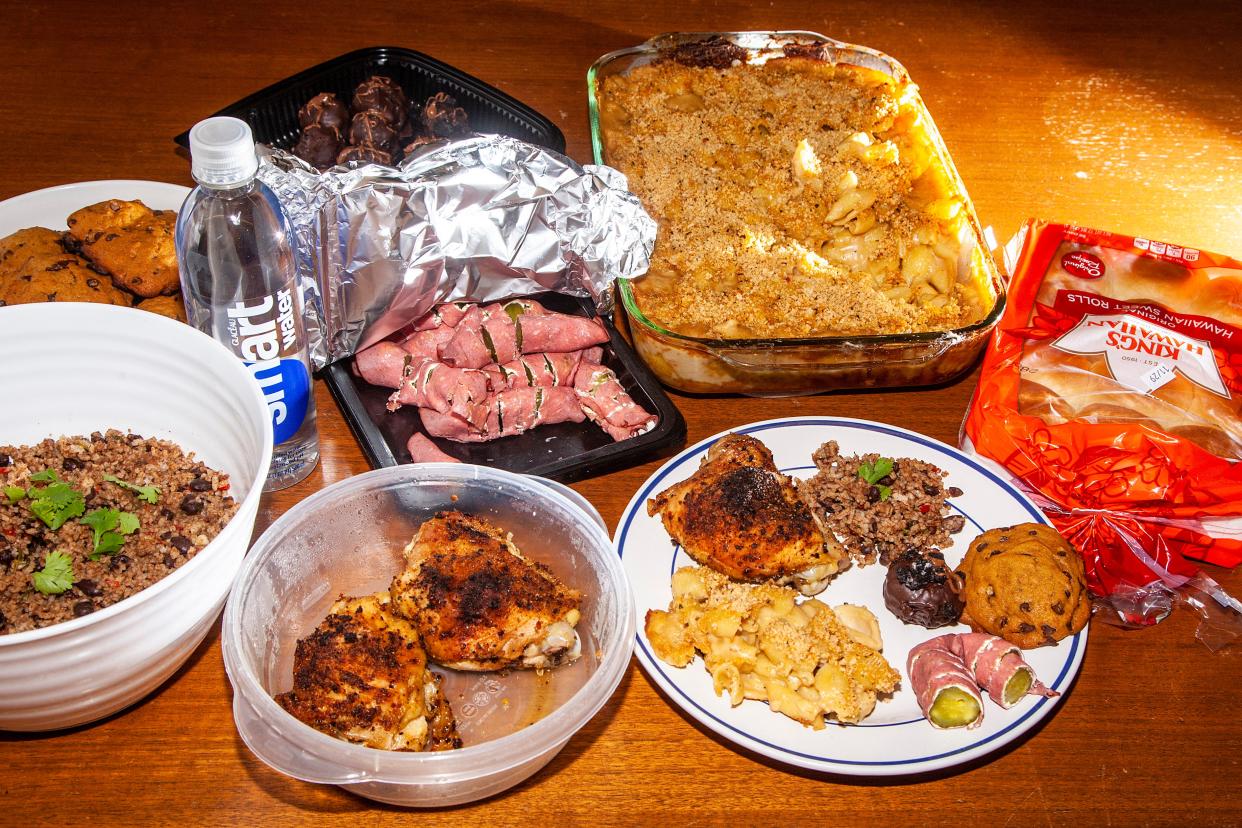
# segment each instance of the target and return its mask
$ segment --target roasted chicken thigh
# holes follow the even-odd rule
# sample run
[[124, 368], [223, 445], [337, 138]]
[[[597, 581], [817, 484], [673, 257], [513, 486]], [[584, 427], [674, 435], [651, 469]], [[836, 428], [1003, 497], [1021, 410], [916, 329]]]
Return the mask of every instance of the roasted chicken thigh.
[[276, 701], [299, 720], [331, 736], [375, 748], [398, 751], [435, 751], [462, 747], [452, 712], [440, 689], [440, 678], [427, 669], [427, 659], [414, 627], [391, 611], [387, 592], [362, 598], [340, 598], [314, 632], [297, 642], [294, 658], [294, 685], [291, 691], [276, 696]]
[[430, 658], [441, 665], [462, 670], [494, 670], [510, 666], [543, 669], [574, 660], [580, 655], [580, 643], [575, 627], [579, 619], [580, 593], [564, 585], [545, 567], [524, 557], [506, 532], [480, 518], [446, 510], [425, 522], [405, 550], [406, 568], [393, 580], [390, 591], [396, 610], [411, 621], [422, 636]]
[[845, 551], [831, 534], [823, 532], [791, 480], [778, 471], [770, 451], [759, 441], [747, 435], [730, 434], [720, 439], [708, 452], [692, 477], [663, 491], [647, 502], [648, 515], [659, 514], [667, 533], [696, 561], [738, 581], [791, 584], [807, 596], [823, 591], [831, 577], [848, 563]]

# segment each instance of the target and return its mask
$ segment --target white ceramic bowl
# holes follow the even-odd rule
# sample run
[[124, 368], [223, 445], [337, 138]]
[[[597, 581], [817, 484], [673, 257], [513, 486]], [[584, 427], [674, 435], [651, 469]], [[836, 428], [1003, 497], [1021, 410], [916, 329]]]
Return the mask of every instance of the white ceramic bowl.
[[[286, 774], [305, 781], [340, 785], [364, 797], [407, 806], [443, 806], [481, 799], [511, 787], [542, 768], [609, 698], [625, 671], [633, 649], [635, 622], [632, 596], [619, 559], [600, 518], [540, 479], [472, 465], [429, 463], [381, 469], [347, 479], [308, 497], [275, 522], [256, 542], [233, 588], [223, 621], [222, 652], [234, 692], [234, 718], [243, 740], [262, 761]], [[425, 754], [387, 752], [340, 741], [303, 724], [281, 708], [272, 697], [292, 687], [292, 659], [297, 640], [315, 630], [338, 595], [367, 595], [386, 588], [402, 565], [401, 550], [424, 519], [445, 508], [479, 514], [512, 532], [524, 554], [549, 566], [563, 581], [585, 593], [578, 631], [584, 642], [580, 660], [537, 677], [533, 672], [463, 673], [436, 667], [466, 746], [459, 750]]]
[[248, 546], [271, 455], [272, 428], [259, 389], [241, 363], [212, 338], [171, 319], [135, 309], [95, 304], [52, 303], [0, 307], [0, 398], [0, 444], [28, 445], [47, 437], [88, 434], [113, 428], [171, 440], [210, 466], [229, 474], [239, 511], [219, 535], [193, 558], [153, 586], [88, 616], [39, 629], [0, 636], [0, 729], [34, 731], [69, 727], [99, 719], [142, 699], [173, 673], [198, 646], [218, 614]]

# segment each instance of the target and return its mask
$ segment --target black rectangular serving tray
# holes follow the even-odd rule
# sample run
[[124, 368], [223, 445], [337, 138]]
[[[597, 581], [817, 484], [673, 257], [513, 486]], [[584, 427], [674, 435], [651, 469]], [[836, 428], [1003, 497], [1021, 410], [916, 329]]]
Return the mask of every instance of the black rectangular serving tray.
[[[332, 92], [347, 104], [355, 87], [370, 75], [385, 75], [399, 83], [413, 101], [421, 103], [436, 92], [450, 93], [467, 113], [474, 131], [507, 135], [563, 153], [565, 136], [549, 119], [496, 88], [424, 54], [404, 48], [383, 46], [361, 49], [324, 62], [271, 85], [214, 113], [241, 118], [250, 124], [256, 141], [283, 149], [291, 149], [301, 132], [297, 114], [306, 101], [320, 92]], [[553, 478], [568, 482], [624, 466], [634, 465], [686, 440], [686, 422], [654, 376], [606, 317], [603, 321], [610, 337], [603, 360], [638, 404], [660, 417], [656, 428], [645, 434], [617, 443], [592, 422], [543, 425], [523, 434], [483, 443], [463, 443], [431, 438], [442, 451], [461, 461]], [[385, 406], [392, 390], [370, 385], [352, 373], [352, 358], [329, 365], [321, 373], [372, 468], [388, 467], [411, 461], [405, 441], [422, 428], [416, 407], [406, 407], [390, 413]], [[551, 310], [578, 315], [594, 315], [590, 301], [548, 292], [534, 297]], [[188, 149], [188, 130], [173, 140]]]
[[[652, 373], [607, 318], [601, 318], [611, 340], [604, 347], [603, 364], [614, 371], [623, 387], [639, 405], [660, 418], [652, 431], [617, 443], [602, 429], [590, 421], [541, 425], [523, 434], [482, 443], [460, 443], [438, 438], [430, 438], [443, 452], [463, 462], [487, 466], [569, 482], [620, 467], [635, 465], [669, 447], [678, 446], [686, 439], [685, 420]], [[393, 390], [369, 384], [351, 372], [352, 358], [329, 365], [322, 375], [372, 467], [379, 468], [412, 461], [405, 444], [413, 432], [425, 433], [415, 406], [388, 412], [385, 405]], [[532, 296], [550, 310], [582, 316], [593, 316], [591, 301], [561, 294], [545, 293]]]
[[[419, 52], [399, 47], [377, 46], [357, 50], [337, 57], [288, 77], [221, 109], [212, 115], [238, 117], [250, 124], [256, 141], [288, 151], [295, 144], [301, 132], [297, 112], [310, 98], [322, 92], [332, 92], [348, 106], [355, 87], [370, 75], [385, 75], [400, 84], [412, 101], [421, 104], [432, 95], [442, 91], [452, 95], [467, 113], [473, 131], [507, 135], [561, 152], [565, 149], [565, 139], [559, 128], [546, 117], [501, 91], [453, 67]], [[173, 139], [181, 147], [189, 149], [189, 133], [188, 129]]]

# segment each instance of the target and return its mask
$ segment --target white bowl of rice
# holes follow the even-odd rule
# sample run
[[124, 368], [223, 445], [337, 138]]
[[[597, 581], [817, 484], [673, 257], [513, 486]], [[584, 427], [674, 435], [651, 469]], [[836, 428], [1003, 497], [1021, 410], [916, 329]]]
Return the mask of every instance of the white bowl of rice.
[[[32, 455], [24, 450], [50, 438], [72, 437], [89, 462], [93, 442], [131, 439], [135, 447], [166, 440], [209, 468], [170, 486], [145, 502], [137, 489], [98, 481], [108, 469], [81, 469], [77, 463], [51, 470], [86, 492], [86, 508], [58, 531], [83, 533], [81, 518], [130, 496], [132, 513], [151, 516], [118, 549], [100, 554], [103, 561], [138, 566], [120, 556], [153, 539], [167, 542], [167, 575], [113, 604], [94, 596], [123, 578], [104, 584], [109, 571], [83, 559], [74, 583], [60, 585], [74, 612], [44, 615], [51, 623], [31, 629], [10, 617], [0, 632], [0, 730], [40, 731], [64, 728], [99, 720], [144, 698], [174, 673], [198, 647], [217, 618], [248, 546], [271, 457], [272, 429], [261, 393], [240, 361], [211, 338], [177, 321], [135, 309], [96, 304], [48, 303], [0, 307], [0, 383], [0, 446], [19, 447], [18, 458], [46, 460], [51, 443]], [[49, 471], [38, 485], [30, 481], [33, 465], [0, 457], [0, 485], [7, 485], [19, 511], [35, 501], [27, 493], [52, 484]], [[237, 509], [217, 533], [200, 531], [193, 521], [203, 510], [196, 502], [219, 488], [232, 497]], [[0, 572], [21, 563], [20, 555], [42, 557], [43, 571], [60, 538], [31, 521], [44, 538], [35, 552], [23, 544], [15, 561], [4, 553], [19, 547], [0, 530]], [[20, 597], [52, 605], [39, 586], [17, 588], [0, 597], [11, 616]], [[171, 524], [159, 533], [160, 511]], [[96, 483], [80, 483], [89, 474]]]

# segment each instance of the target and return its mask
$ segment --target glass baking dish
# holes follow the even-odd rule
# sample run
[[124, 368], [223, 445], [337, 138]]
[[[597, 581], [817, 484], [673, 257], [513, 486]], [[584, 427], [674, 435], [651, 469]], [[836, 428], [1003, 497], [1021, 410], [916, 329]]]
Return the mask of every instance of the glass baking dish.
[[[625, 310], [630, 334], [638, 352], [662, 381], [680, 391], [764, 395], [806, 394], [846, 388], [932, 385], [955, 377], [971, 367], [1004, 309], [1004, 285], [965, 187], [923, 102], [913, 91], [928, 138], [950, 184], [963, 199], [966, 218], [960, 267], [970, 267], [996, 298], [989, 311], [977, 322], [951, 330], [803, 338], [729, 339], [692, 336], [670, 330], [644, 315], [629, 280], [617, 280], [617, 303]], [[665, 57], [674, 48], [719, 37], [744, 49], [751, 64], [785, 56], [785, 46], [805, 47], [800, 54], [879, 71], [904, 85], [910, 83], [908, 73], [896, 60], [870, 48], [841, 43], [814, 32], [664, 33], [637, 46], [603, 55], [590, 69], [587, 77], [593, 151], [596, 163], [610, 164], [605, 130], [601, 126], [599, 86], [602, 80]]]

